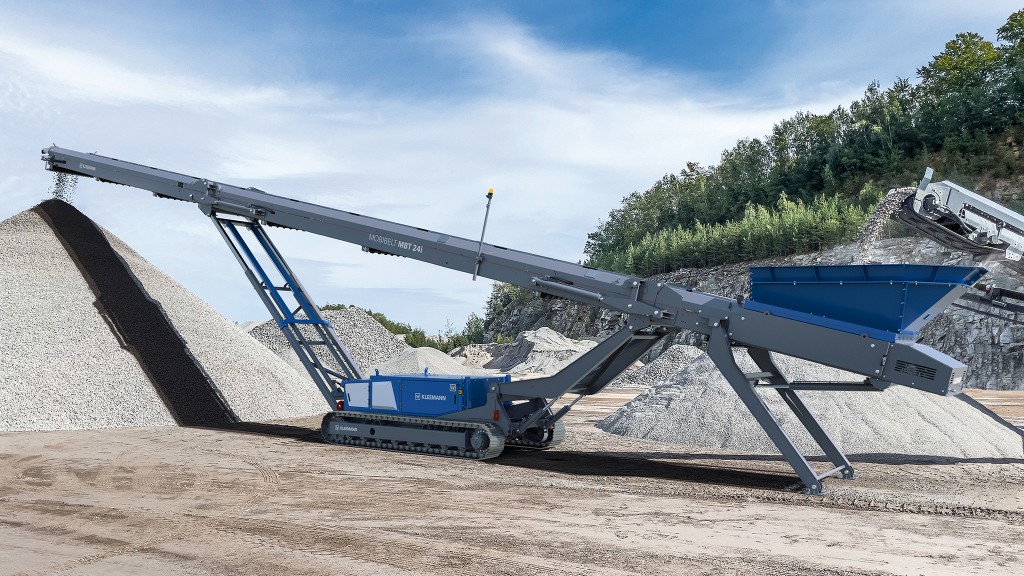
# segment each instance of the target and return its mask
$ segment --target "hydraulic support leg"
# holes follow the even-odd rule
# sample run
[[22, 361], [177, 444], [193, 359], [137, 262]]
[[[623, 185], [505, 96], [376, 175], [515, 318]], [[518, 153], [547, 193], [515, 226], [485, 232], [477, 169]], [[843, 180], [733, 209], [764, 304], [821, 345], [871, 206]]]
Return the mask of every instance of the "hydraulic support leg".
[[818, 475], [819, 479], [839, 471], [841, 479], [854, 479], [854, 470], [850, 462], [823, 428], [795, 391], [787, 387], [789, 382], [774, 362], [769, 351], [758, 348], [748, 348], [748, 353], [757, 365], [766, 373], [772, 374], [766, 378], [771, 385], [775, 386], [777, 391], [825, 454], [836, 468], [824, 475]]
[[[343, 380], [363, 378], [363, 374], [328, 322], [324, 318], [259, 222], [226, 218], [215, 213], [211, 217], [222, 237], [231, 249], [246, 275], [311, 377], [332, 409], [336, 409], [336, 401], [341, 398], [339, 383]], [[269, 265], [263, 264], [246, 241], [243, 230], [252, 236], [265, 255]], [[293, 310], [285, 300], [287, 294], [298, 305]], [[272, 272], [281, 279], [281, 286], [276, 285], [271, 277]], [[332, 361], [333, 367], [325, 366], [325, 360]], [[317, 349], [327, 352], [318, 354]], [[305, 317], [299, 317], [300, 311]]]
[[727, 323], [712, 329], [709, 336], [707, 352], [718, 368], [762, 428], [794, 470], [804, 485], [806, 494], [822, 494], [822, 479], [842, 471], [844, 477], [852, 477], [852, 467], [792, 390], [785, 390], [790, 394], [783, 394], [783, 398], [822, 448], [837, 464], [836, 468], [822, 474], [816, 473], [765, 404], [755, 389], [754, 381], [760, 378], [784, 378], [774, 364], [762, 366], [775, 369], [773, 374], [759, 374], [752, 378], [743, 372], [736, 363], [728, 333]]

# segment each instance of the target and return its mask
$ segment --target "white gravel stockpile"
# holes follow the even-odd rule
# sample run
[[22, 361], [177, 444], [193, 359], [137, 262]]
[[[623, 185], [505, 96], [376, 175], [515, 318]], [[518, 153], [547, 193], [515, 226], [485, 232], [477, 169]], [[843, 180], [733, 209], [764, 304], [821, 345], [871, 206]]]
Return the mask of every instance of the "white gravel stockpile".
[[[104, 230], [108, 241], [142, 283], [149, 295], [158, 301], [174, 327], [187, 344], [190, 351], [237, 416], [244, 421], [260, 421], [305, 416], [323, 413], [328, 409], [327, 402], [308, 378], [303, 378], [288, 364], [254, 340], [247, 331], [225, 318], [209, 305], [144, 259], [114, 235]], [[255, 298], [255, 294], [242, 295]]]
[[547, 327], [536, 330], [523, 332], [512, 344], [493, 344], [471, 345], [453, 351], [452, 355], [468, 366], [479, 367], [504, 373], [519, 374], [554, 374], [597, 344], [592, 341], [571, 339]]
[[[411, 348], [405, 341], [398, 338], [363, 310], [353, 307], [349, 307], [341, 310], [326, 310], [321, 313], [325, 320], [331, 323], [339, 339], [362, 370], [368, 374], [371, 368]], [[268, 321], [250, 329], [249, 334], [262, 344], [284, 359], [304, 376], [306, 381], [310, 381], [300, 360], [295, 354], [281, 330], [274, 321]], [[335, 360], [320, 346], [317, 355], [323, 363], [329, 367], [336, 367]], [[313, 338], [310, 332], [307, 337]]]
[[73, 262], [50, 228], [36, 212], [26, 211], [0, 223], [0, 274], [5, 280], [0, 305], [0, 431], [51, 430], [166, 425], [174, 425], [173, 419], [134, 356], [123, 348], [94, 305], [95, 297]]
[[[849, 454], [895, 454], [963, 458], [1024, 458], [1021, 436], [958, 398], [939, 396], [900, 386], [894, 386], [883, 392], [799, 392], [801, 397], [843, 451]], [[764, 454], [778, 454], [777, 450], [707, 355], [701, 355], [665, 383], [655, 386], [600, 423], [598, 427], [614, 434], [693, 446], [698, 448]], [[761, 389], [760, 393], [785, 430], [805, 455], [820, 455], [821, 451], [773, 389]], [[774, 359], [790, 380], [822, 380], [851, 381], [861, 379], [853, 374], [777, 354]], [[737, 362], [745, 372], [760, 371], [746, 353], [736, 353]]]
[[388, 375], [409, 374], [422, 374], [426, 368], [430, 374], [467, 375], [481, 375], [494, 374], [495, 371], [465, 366], [442, 351], [428, 347], [410, 348], [379, 364], [373, 366], [368, 375], [377, 369], [382, 374]]
[[702, 350], [694, 346], [677, 344], [672, 346], [651, 362], [641, 367], [625, 371], [612, 381], [608, 386], [627, 388], [647, 388], [665, 383], [673, 377], [693, 359], [703, 354]]

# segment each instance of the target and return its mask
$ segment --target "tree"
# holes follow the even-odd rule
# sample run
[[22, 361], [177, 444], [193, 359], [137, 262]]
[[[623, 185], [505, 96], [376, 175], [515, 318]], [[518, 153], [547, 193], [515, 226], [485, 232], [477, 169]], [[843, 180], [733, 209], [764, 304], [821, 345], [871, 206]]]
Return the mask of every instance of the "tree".
[[972, 138], [976, 131], [988, 132], [1001, 123], [995, 114], [996, 94], [992, 80], [998, 68], [999, 54], [994, 45], [976, 33], [958, 33], [954, 39], [946, 43], [944, 51], [933, 58], [929, 64], [919, 69], [923, 136], [934, 150], [949, 143], [955, 146]]
[[1000, 87], [1000, 96], [999, 100], [1003, 106], [1003, 114], [1017, 123], [1024, 123], [1024, 8], [1012, 14], [1004, 25], [998, 29], [997, 39], [1004, 43], [998, 48], [1000, 55], [1000, 75], [1003, 81]]

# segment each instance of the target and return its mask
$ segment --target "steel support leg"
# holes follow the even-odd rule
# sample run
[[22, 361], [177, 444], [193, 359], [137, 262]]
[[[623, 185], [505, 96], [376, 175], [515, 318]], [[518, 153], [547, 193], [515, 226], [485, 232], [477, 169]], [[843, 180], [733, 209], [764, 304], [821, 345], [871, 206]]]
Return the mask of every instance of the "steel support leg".
[[822, 488], [820, 479], [766, 406], [745, 374], [736, 363], [725, 324], [712, 329], [708, 342], [707, 353], [757, 421], [797, 474], [809, 494], [821, 494]]
[[[823, 428], [795, 391], [791, 389], [781, 387], [776, 389], [782, 398], [836, 468], [833, 472], [839, 471], [841, 479], [854, 479], [854, 470], [850, 462]], [[788, 381], [774, 362], [769, 351], [757, 348], [748, 348], [748, 353], [754, 361], [763, 371], [773, 374], [769, 379], [770, 383], [776, 385], [787, 385]]]
[[[362, 373], [353, 358], [338, 338], [330, 323], [326, 321], [263, 228], [257, 222], [221, 217], [214, 212], [210, 217], [261, 299], [332, 410], [340, 397], [339, 385], [342, 380], [362, 378]], [[240, 231], [246, 230], [255, 240], [269, 262], [269, 266], [264, 266]], [[340, 372], [327, 367], [316, 352], [316, 348], [324, 349], [334, 361]], [[293, 312], [285, 300], [287, 294], [298, 306]], [[282, 279], [281, 287], [274, 284], [272, 270]], [[311, 341], [303, 332], [303, 327], [315, 337]], [[300, 310], [305, 314], [305, 319], [295, 316]]]

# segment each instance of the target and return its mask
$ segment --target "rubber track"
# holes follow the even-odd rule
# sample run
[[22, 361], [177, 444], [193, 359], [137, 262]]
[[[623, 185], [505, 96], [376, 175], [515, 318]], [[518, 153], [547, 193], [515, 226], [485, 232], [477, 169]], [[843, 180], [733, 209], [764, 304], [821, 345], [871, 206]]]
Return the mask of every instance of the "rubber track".
[[186, 343], [175, 329], [158, 303], [152, 299], [94, 222], [69, 204], [58, 200], [47, 200], [34, 209], [54, 231], [92, 289], [104, 314], [109, 318], [118, 336], [137, 358], [173, 417], [180, 425], [217, 427], [237, 422], [238, 418], [223, 399], [203, 369], [189, 351]]
[[[505, 445], [505, 438], [500, 429], [493, 424], [386, 415], [368, 414], [357, 412], [344, 411], [327, 413], [324, 417], [321, 430], [324, 440], [329, 443], [364, 447], [397, 452], [412, 452], [467, 459], [482, 460], [493, 458], [501, 453]], [[346, 436], [326, 433], [328, 421], [335, 416], [357, 420], [381, 422], [383, 426], [388, 422], [399, 422], [409, 424], [428, 426], [441, 426], [465, 429], [481, 429], [487, 433], [490, 441], [486, 450], [481, 453], [471, 451], [447, 449], [423, 445], [401, 444], [356, 438], [352, 439]], [[402, 427], [411, 430], [416, 428]]]

